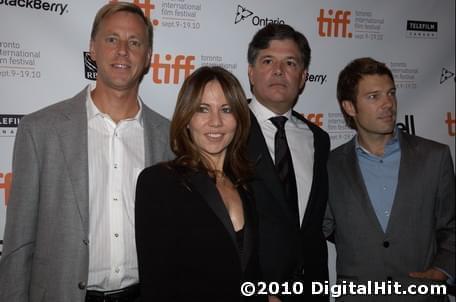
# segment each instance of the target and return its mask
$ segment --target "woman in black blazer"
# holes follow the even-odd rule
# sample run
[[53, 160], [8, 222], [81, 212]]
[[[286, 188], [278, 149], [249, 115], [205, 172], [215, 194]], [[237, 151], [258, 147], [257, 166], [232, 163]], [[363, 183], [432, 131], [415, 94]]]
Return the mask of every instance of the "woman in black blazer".
[[246, 158], [245, 148], [250, 124], [248, 106], [241, 85], [231, 73], [219, 67], [201, 67], [187, 78], [180, 91], [171, 125], [171, 147], [176, 156], [174, 160], [147, 168], [139, 175], [136, 194], [136, 240], [142, 301], [199, 301], [226, 302], [247, 301], [241, 294], [240, 286], [243, 281], [254, 281], [259, 279], [255, 214], [250, 194], [246, 190], [246, 182], [251, 174], [250, 165]]

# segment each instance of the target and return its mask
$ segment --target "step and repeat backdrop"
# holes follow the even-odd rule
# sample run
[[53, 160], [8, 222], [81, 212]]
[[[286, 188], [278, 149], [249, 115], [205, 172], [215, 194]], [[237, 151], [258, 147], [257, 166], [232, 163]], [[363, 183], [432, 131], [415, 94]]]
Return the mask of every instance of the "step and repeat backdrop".
[[[357, 57], [370, 56], [387, 64], [393, 72], [398, 90], [398, 125], [405, 131], [450, 145], [454, 159], [456, 125], [455, 110], [455, 0], [402, 0], [398, 1], [356, 0], [325, 1], [297, 0], [266, 1], [262, 0], [133, 0], [151, 19], [155, 27], [153, 52], [149, 73], [143, 78], [140, 93], [145, 103], [168, 118], [172, 115], [178, 90], [186, 76], [202, 65], [220, 65], [233, 72], [240, 80], [248, 96], [250, 95], [247, 73], [247, 46], [254, 33], [268, 23], [288, 23], [306, 35], [312, 48], [312, 58], [306, 86], [295, 108], [330, 134], [332, 149], [353, 137], [353, 132], [346, 127], [336, 100], [336, 86], [338, 73], [348, 62]], [[96, 11], [110, 0], [0, 0], [0, 238], [3, 238], [5, 216], [12, 178], [11, 165], [13, 145], [17, 128], [22, 116], [75, 94], [96, 77], [96, 67], [88, 55], [90, 29]]]

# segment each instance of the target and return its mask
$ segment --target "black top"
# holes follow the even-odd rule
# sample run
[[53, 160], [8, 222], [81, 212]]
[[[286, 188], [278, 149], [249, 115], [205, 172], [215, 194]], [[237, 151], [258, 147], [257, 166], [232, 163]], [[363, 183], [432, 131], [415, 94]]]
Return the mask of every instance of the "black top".
[[241, 256], [242, 254], [243, 247], [244, 235], [244, 230], [243, 228], [237, 231], [236, 232], [236, 240], [238, 247], [238, 249]]

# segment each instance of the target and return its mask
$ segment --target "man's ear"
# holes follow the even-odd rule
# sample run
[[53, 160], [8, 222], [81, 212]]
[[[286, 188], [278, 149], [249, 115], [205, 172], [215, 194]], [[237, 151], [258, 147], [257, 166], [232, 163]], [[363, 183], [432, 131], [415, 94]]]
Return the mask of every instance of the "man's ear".
[[148, 72], [150, 68], [151, 62], [152, 51], [153, 50], [149, 49], [147, 55], [146, 62], [145, 60], [144, 72], [145, 74], [148, 73]]
[[352, 117], [356, 116], [356, 112], [357, 114], [356, 108], [353, 102], [348, 100], [344, 100], [341, 102], [343, 110], [350, 116]]
[[300, 91], [301, 89], [301, 92], [304, 87], [305, 86], [308, 73], [308, 70], [306, 69], [304, 69], [302, 73], [302, 77], [299, 85]]
[[250, 85], [252, 86], [254, 85], [253, 76], [253, 67], [250, 63], [248, 66], [248, 74]]
[[90, 58], [94, 61], [96, 61], [96, 53], [94, 45], [94, 42], [91, 38], [89, 46]]

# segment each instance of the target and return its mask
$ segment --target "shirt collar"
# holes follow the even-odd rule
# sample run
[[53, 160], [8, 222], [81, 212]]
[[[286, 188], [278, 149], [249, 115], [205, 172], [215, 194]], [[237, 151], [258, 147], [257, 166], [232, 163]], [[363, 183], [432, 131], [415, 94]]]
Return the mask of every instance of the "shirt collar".
[[[98, 116], [107, 118], [111, 119], [111, 117], [107, 114], [101, 112], [94, 103], [92, 98], [91, 95], [91, 91], [93, 91], [96, 87], [96, 83], [90, 83], [87, 89], [86, 105], [88, 121], [92, 120]], [[142, 125], [143, 127], [143, 117], [142, 112], [143, 107], [141, 99], [138, 96], [138, 101], [139, 109], [137, 113], [134, 117], [126, 119], [124, 120], [127, 121], [137, 121], [141, 127]]]
[[[254, 114], [257, 119], [259, 123], [263, 123], [267, 121], [272, 117], [279, 116], [275, 113], [266, 107], [262, 104], [254, 97], [252, 97], [249, 107]], [[290, 108], [288, 111], [281, 115], [279, 115], [287, 117], [290, 121], [292, 116], [292, 111]]]
[[[393, 134], [393, 135], [387, 143], [386, 143], [383, 157], [385, 157], [398, 150], [400, 150], [399, 136], [398, 134], [401, 130], [396, 127], [395, 128]], [[356, 151], [365, 153], [369, 155], [374, 155], [370, 152], [365, 148], [359, 144], [358, 134], [356, 134], [354, 138], [355, 142], [355, 149]]]

